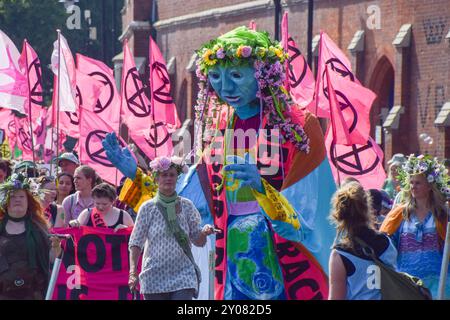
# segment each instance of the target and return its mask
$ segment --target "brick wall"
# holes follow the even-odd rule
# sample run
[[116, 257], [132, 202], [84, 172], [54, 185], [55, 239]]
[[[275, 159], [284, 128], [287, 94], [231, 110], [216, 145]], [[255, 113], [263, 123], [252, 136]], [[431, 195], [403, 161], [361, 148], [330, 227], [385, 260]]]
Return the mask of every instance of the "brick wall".
[[[399, 128], [384, 136], [384, 148], [387, 160], [394, 153], [429, 152], [439, 157], [449, 156], [450, 136], [445, 128], [436, 128], [433, 123], [440, 106], [446, 101], [450, 100], [450, 44], [444, 38], [450, 29], [450, 6], [448, 0], [420, 1], [400, 0], [357, 1], [353, 0], [315, 0], [313, 35], [319, 34], [320, 30], [325, 31], [350, 58], [347, 48], [357, 30], [365, 30], [365, 49], [360, 61], [359, 79], [363, 84], [376, 92], [380, 97], [375, 101], [371, 116], [373, 127], [382, 122], [380, 118], [381, 108], [388, 107], [390, 90], [387, 83], [394, 83], [393, 101], [395, 105], [404, 105], [406, 112], [401, 117]], [[274, 31], [274, 7], [266, 0], [267, 6], [253, 11], [243, 11], [199, 18], [189, 23], [157, 26], [157, 41], [166, 59], [176, 56], [176, 82], [172, 84], [173, 94], [178, 106], [191, 109], [195, 101], [195, 88], [188, 87], [192, 82], [191, 76], [186, 68], [194, 51], [203, 43], [240, 25], [247, 25], [251, 19], [256, 21], [258, 29], [267, 30], [273, 37]], [[210, 0], [196, 1], [166, 0], [158, 2], [158, 22], [215, 8], [220, 8], [252, 2], [252, 1], [223, 0], [219, 2]], [[283, 10], [289, 11], [289, 28], [301, 51], [307, 53], [307, 1], [293, 0], [283, 0]], [[403, 55], [403, 60], [399, 59], [399, 53], [392, 43], [402, 25], [408, 23], [412, 24], [411, 47]], [[378, 6], [380, 14], [380, 29], [367, 27], [367, 20], [373, 13], [367, 12], [369, 6]], [[428, 133], [434, 140], [432, 145], [425, 144], [418, 136], [422, 133]], [[142, 12], [149, 9], [144, 7], [146, 2], [136, 1], [135, 5], [143, 6], [141, 11], [137, 6], [133, 12]], [[186, 117], [190, 112], [183, 110], [179, 113]]]

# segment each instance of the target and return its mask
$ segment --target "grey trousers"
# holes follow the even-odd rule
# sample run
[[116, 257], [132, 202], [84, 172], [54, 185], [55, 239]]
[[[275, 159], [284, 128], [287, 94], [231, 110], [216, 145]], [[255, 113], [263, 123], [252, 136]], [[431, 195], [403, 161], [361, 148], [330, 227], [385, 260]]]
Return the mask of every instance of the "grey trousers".
[[147, 300], [192, 300], [195, 290], [193, 289], [183, 289], [177, 291], [165, 293], [145, 294], [144, 295], [144, 299]]

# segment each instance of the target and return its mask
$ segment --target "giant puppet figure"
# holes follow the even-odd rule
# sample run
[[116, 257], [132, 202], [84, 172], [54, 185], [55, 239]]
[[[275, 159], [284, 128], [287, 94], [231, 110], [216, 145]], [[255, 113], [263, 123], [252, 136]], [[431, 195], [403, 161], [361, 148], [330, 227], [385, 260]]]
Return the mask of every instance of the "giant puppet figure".
[[[216, 235], [215, 246], [215, 280], [214, 287], [216, 299], [326, 299], [328, 294], [327, 263], [335, 232], [327, 220], [331, 198], [335, 186], [326, 155], [323, 135], [318, 120], [311, 114], [294, 105], [284, 87], [286, 54], [278, 42], [272, 41], [266, 32], [259, 32], [243, 27], [239, 27], [206, 44], [198, 51], [197, 70], [200, 86], [195, 125], [196, 136], [201, 138], [194, 145], [198, 158], [187, 174], [179, 179], [177, 189], [178, 194], [191, 199], [202, 214], [203, 223], [212, 223], [223, 232]], [[150, 176], [143, 174], [127, 149], [120, 149], [114, 134], [109, 134], [103, 143], [108, 157], [114, 165], [128, 177], [120, 197], [136, 209], [154, 194], [155, 187]]]

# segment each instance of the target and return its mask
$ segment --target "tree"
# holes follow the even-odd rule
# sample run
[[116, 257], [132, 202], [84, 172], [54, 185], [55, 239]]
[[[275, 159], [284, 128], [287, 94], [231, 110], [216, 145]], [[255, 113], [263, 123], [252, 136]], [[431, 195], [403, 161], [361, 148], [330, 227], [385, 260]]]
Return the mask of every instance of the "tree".
[[[74, 4], [80, 7], [81, 19], [81, 28], [69, 30], [67, 27], [67, 23], [72, 13], [67, 13], [64, 4], [54, 0], [0, 0], [0, 29], [8, 35], [16, 45], [19, 51], [21, 50], [23, 41], [26, 38], [30, 44], [36, 51], [40, 59], [42, 68], [44, 97], [47, 106], [51, 101], [53, 82], [53, 77], [51, 69], [49, 67], [53, 44], [57, 37], [56, 29], [60, 29], [62, 33], [67, 39], [75, 59], [75, 53], [80, 53], [101, 60], [101, 35], [106, 37], [109, 33], [99, 34], [101, 19], [101, 3], [98, 1], [81, 1]], [[93, 40], [89, 39], [89, 27], [88, 23], [84, 18], [84, 10], [91, 10], [91, 26], [97, 26], [98, 34], [97, 40]], [[113, 52], [109, 49], [106, 64], [111, 65], [111, 58], [119, 51]], [[105, 12], [112, 12], [112, 1], [105, 1]], [[111, 18], [107, 16], [105, 27], [105, 31], [110, 30], [112, 25]], [[116, 26], [119, 26], [120, 15], [117, 11], [116, 17]], [[120, 45], [116, 39], [115, 50], [120, 50]], [[112, 48], [111, 39], [107, 43], [107, 48]]]

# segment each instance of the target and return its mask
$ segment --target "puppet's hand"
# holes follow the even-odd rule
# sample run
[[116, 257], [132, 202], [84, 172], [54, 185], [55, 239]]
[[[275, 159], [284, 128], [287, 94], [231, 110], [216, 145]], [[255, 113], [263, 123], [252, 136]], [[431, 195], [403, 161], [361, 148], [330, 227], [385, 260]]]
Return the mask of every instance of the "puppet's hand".
[[121, 148], [119, 144], [115, 132], [111, 133], [108, 133], [105, 138], [102, 142], [104, 148], [108, 159], [117, 169], [127, 177], [134, 180], [136, 176], [137, 164], [130, 151], [127, 147]]
[[237, 161], [232, 161], [238, 164], [231, 164], [224, 167], [224, 171], [232, 171], [231, 178], [237, 179], [241, 180], [241, 186], [248, 186], [257, 191], [263, 194], [264, 190], [263, 185], [262, 186], [261, 176], [257, 167], [255, 164], [251, 164], [250, 165], [248, 155], [243, 163], [242, 158], [238, 157]]

